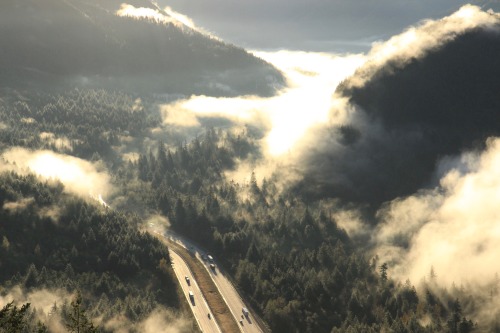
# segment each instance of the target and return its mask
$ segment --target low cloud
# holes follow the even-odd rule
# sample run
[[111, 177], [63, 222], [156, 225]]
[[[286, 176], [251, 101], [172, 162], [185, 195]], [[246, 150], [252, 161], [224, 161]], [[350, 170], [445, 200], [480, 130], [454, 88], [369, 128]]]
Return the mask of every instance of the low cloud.
[[428, 275], [432, 266], [437, 273], [439, 282], [445, 285], [470, 283], [477, 285], [486, 285], [499, 271], [497, 263], [500, 250], [500, 232], [498, 206], [500, 199], [500, 138], [488, 139], [486, 152], [480, 153], [468, 153], [463, 155], [451, 169], [441, 178], [440, 185], [436, 189], [423, 191], [409, 197], [393, 201], [377, 214], [381, 222], [376, 233], [375, 240], [378, 245], [378, 252], [382, 260], [392, 263], [392, 274], [402, 280], [409, 278], [413, 281], [418, 281]]
[[119, 9], [114, 13], [118, 16], [123, 17], [129, 17], [137, 19], [148, 19], [160, 24], [172, 24], [179, 28], [184, 29], [188, 28], [189, 29], [203, 33], [208, 35], [208, 33], [202, 29], [196, 26], [192, 19], [187, 16], [173, 10], [171, 7], [167, 6], [163, 9], [156, 5], [152, 2], [155, 8], [140, 7], [136, 7], [130, 4], [122, 3]]
[[3, 208], [3, 209], [8, 211], [11, 213], [16, 213], [24, 210], [28, 207], [34, 202], [34, 198], [30, 197], [28, 198], [23, 198], [18, 201], [12, 202], [8, 202], [4, 203]]
[[[439, 293], [438, 287], [446, 289], [451, 287], [452, 293], [458, 291], [455, 286], [466, 289], [468, 294], [473, 295], [475, 303], [464, 303], [464, 311], [479, 322], [479, 331], [489, 331], [500, 324], [500, 304], [498, 297], [500, 283], [498, 261], [500, 250], [500, 216], [498, 212], [498, 203], [500, 199], [500, 138], [489, 138], [487, 144], [487, 149], [483, 152], [469, 152], [445, 163], [448, 168], [441, 179], [439, 186], [431, 190], [423, 190], [413, 195], [392, 201], [378, 212], [379, 223], [373, 233], [373, 241], [376, 246], [375, 251], [381, 261], [389, 264], [389, 273], [391, 277], [402, 282], [408, 279], [418, 285], [426, 280]], [[436, 277], [431, 279], [431, 269]]]
[[122, 315], [114, 317], [99, 325], [110, 331], [117, 333], [139, 332], [148, 333], [184, 333], [192, 332], [192, 323], [183, 316], [162, 307], [158, 307], [145, 319], [138, 323], [133, 323], [126, 317]]
[[58, 289], [52, 290], [44, 289], [40, 289], [29, 292], [25, 292], [21, 287], [16, 286], [6, 291], [4, 290], [3, 295], [0, 295], [0, 308], [13, 301], [19, 307], [23, 304], [30, 303], [30, 309], [36, 310], [36, 319], [47, 325], [50, 332], [60, 333], [67, 332], [67, 331], [61, 321], [59, 314], [55, 314], [51, 312], [54, 305], [60, 306], [64, 303], [72, 299], [72, 295], [63, 290]]
[[390, 62], [397, 67], [402, 67], [407, 64], [410, 60], [422, 58], [430, 51], [448, 43], [459, 36], [471, 30], [479, 27], [484, 28], [493, 28], [498, 25], [499, 15], [490, 11], [486, 12], [482, 11], [480, 7], [469, 5], [465, 5], [451, 15], [438, 20], [431, 20], [423, 21], [420, 25], [409, 28], [402, 33], [391, 38], [387, 41], [373, 44], [371, 51], [367, 55], [368, 60], [356, 73], [348, 82], [350, 86], [361, 86], [375, 74]]
[[71, 151], [72, 147], [71, 143], [69, 139], [65, 137], [57, 137], [54, 133], [48, 132], [42, 132], [39, 134], [39, 138], [44, 142], [50, 145], [54, 145], [57, 149], [62, 150]]
[[122, 17], [130, 17], [140, 19], [144, 19], [144, 18], [152, 20], [157, 23], [161, 23], [166, 24], [171, 23], [177, 25], [182, 25], [178, 21], [173, 18], [163, 14], [157, 9], [150, 8], [144, 7], [136, 7], [132, 5], [123, 3], [117, 11], [116, 10], [116, 15]]
[[148, 232], [153, 232], [151, 233], [156, 234], [163, 235], [165, 232], [170, 226], [171, 225], [169, 220], [168, 217], [162, 215], [156, 214], [149, 216], [145, 221], [145, 227]]
[[179, 108], [174, 105], [164, 105], [160, 107], [160, 111], [163, 119], [163, 123], [166, 125], [170, 125], [182, 127], [196, 127], [201, 125], [194, 113], [187, 109]]
[[249, 124], [264, 129], [267, 133], [261, 145], [266, 156], [273, 157], [287, 156], [294, 151], [294, 147], [306, 134], [307, 130], [320, 123], [331, 122], [342, 122], [341, 115], [336, 119], [331, 119], [330, 110], [338, 101], [332, 99], [332, 93], [340, 82], [351, 74], [365, 60], [362, 55], [341, 56], [322, 53], [315, 53], [284, 51], [277, 52], [253, 52], [259, 57], [273, 64], [285, 74], [289, 85], [275, 96], [270, 98], [263, 98], [255, 96], [248, 96], [233, 98], [220, 98], [204, 96], [196, 96], [162, 106], [165, 123], [195, 126], [196, 122], [195, 117], [221, 117], [226, 118], [238, 125]]
[[[18, 307], [26, 303], [30, 303], [30, 308], [36, 311], [36, 319], [47, 325], [51, 332], [67, 332], [59, 313], [51, 313], [55, 304], [59, 309], [64, 303], [68, 303], [73, 300], [74, 295], [59, 289], [39, 289], [27, 292], [19, 286], [15, 286], [7, 290], [4, 290], [0, 296], [0, 308], [13, 301]], [[185, 333], [192, 332], [192, 321], [183, 315], [158, 305], [144, 320], [137, 322], [131, 322], [126, 316], [122, 315], [116, 316], [104, 322], [99, 318], [92, 318], [93, 322], [98, 325], [109, 331], [117, 333], [139, 332], [148, 333]]]
[[6, 167], [11, 169], [15, 167], [16, 171], [21, 172], [24, 170], [28, 170], [46, 179], [57, 179], [63, 183], [66, 191], [86, 197], [90, 195], [97, 196], [100, 194], [104, 196], [109, 195], [112, 191], [110, 183], [110, 177], [103, 168], [96, 164], [71, 156], [59, 154], [46, 150], [33, 151], [22, 148], [12, 148], [1, 154], [6, 163]]
[[191, 332], [191, 322], [182, 317], [175, 314], [168, 310], [159, 308], [152, 313], [149, 317], [139, 324], [139, 331], [146, 333], [170, 333]]

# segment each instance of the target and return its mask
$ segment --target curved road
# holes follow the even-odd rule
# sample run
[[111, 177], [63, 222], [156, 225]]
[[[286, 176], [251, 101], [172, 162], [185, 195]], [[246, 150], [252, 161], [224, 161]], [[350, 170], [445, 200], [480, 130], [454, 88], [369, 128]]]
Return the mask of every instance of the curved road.
[[242, 308], [247, 307], [240, 296], [231, 283], [218, 269], [217, 265], [215, 263], [215, 271], [209, 267], [210, 263], [206, 260], [203, 260], [202, 255], [206, 255], [206, 252], [188, 241], [172, 233], [168, 233], [165, 237], [167, 237], [195, 254], [198, 259], [202, 262], [209, 273], [223, 299], [224, 299], [234, 317], [238, 323], [241, 332], [250, 333], [263, 333], [263, 331], [254, 319], [254, 315], [250, 312], [248, 317], [242, 317]]
[[[169, 251], [173, 269], [180, 283], [182, 289], [191, 308], [199, 327], [202, 332], [221, 333], [221, 331], [200, 290], [197, 283], [194, 279], [187, 265], [176, 252], [169, 248]], [[194, 294], [193, 300], [190, 299], [189, 292], [190, 290]], [[189, 277], [189, 285], [185, 277]], [[207, 317], [210, 312], [210, 318]]]
[[208, 263], [205, 263], [205, 266], [209, 272], [220, 293], [230, 309], [233, 315], [237, 320], [240, 325], [241, 332], [264, 333], [253, 319], [252, 320], [253, 316], [251, 312], [248, 317], [243, 316], [242, 308], [247, 307], [235, 289], [229, 281], [224, 275], [219, 272], [217, 268], [214, 271], [208, 267]]

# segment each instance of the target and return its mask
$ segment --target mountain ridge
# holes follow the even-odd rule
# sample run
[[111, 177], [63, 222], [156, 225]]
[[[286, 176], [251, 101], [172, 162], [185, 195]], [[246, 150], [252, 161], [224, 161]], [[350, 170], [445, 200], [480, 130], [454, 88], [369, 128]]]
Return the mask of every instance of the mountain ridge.
[[484, 149], [487, 137], [500, 135], [500, 127], [497, 120], [500, 114], [500, 80], [500, 67], [498, 61], [500, 57], [500, 27], [473, 28], [439, 47], [432, 49], [423, 56], [410, 58], [402, 64], [398, 59], [389, 60], [385, 65], [379, 68], [361, 85], [349, 82], [357, 79], [356, 74], [338, 87], [335, 93], [347, 99], [356, 110], [357, 118], [340, 128], [332, 129], [335, 134], [332, 141], [327, 143], [324, 148], [308, 153], [306, 160], [306, 178], [297, 186], [308, 195], [316, 197], [338, 197], [347, 201], [369, 203], [375, 208], [384, 202], [414, 193], [420, 189], [435, 187], [440, 176], [439, 164], [443, 159], [456, 156], [465, 151]]
[[[0, 45], [9, 45], [0, 51], [0, 70], [3, 75], [2, 85], [23, 84], [30, 81], [45, 85], [48, 80], [57, 85], [93, 85], [137, 92], [225, 95], [236, 95], [253, 94], [270, 97], [284, 82], [283, 75], [271, 65], [241, 49], [187, 28], [180, 29], [176, 24], [156, 21], [142, 17], [132, 17], [118, 16], [119, 4], [113, 0], [100, 3], [95, 1], [44, 0], [19, 3], [8, 1], [0, 4], [1, 18]], [[169, 18], [164, 11], [160, 11], [149, 1], [131, 1], [131, 6], [140, 13], [142, 8], [147, 8], [161, 17]]]

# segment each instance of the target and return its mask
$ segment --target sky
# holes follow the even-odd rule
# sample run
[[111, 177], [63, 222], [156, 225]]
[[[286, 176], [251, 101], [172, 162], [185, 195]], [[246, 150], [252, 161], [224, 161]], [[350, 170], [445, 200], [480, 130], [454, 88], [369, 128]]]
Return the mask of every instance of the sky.
[[238, 0], [158, 0], [159, 5], [168, 6], [190, 17], [201, 27], [226, 41], [248, 49], [271, 50], [279, 49], [344, 53], [367, 52], [373, 42], [385, 40], [424, 19], [437, 19], [451, 14], [467, 3], [480, 6], [484, 9], [500, 10], [500, 0], [377, 0]]

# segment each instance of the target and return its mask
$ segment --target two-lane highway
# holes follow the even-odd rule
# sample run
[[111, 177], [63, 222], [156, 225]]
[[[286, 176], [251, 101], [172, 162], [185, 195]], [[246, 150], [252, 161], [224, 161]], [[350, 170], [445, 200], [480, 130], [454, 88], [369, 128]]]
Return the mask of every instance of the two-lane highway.
[[[196, 320], [202, 332], [213, 333], [222, 333], [212, 313], [207, 304], [197, 283], [193, 277], [187, 265], [181, 257], [176, 252], [169, 248], [170, 257], [172, 262], [173, 269], [179, 281], [184, 294], [185, 294], [187, 300], [190, 305]], [[194, 296], [191, 298], [189, 294], [190, 290]], [[189, 283], [186, 279], [186, 275], [189, 279]]]
[[187, 249], [196, 255], [196, 258], [202, 262], [212, 278], [219, 292], [229, 308], [233, 316], [238, 323], [241, 332], [250, 333], [263, 333], [263, 331], [259, 325], [259, 323], [254, 320], [255, 315], [251, 311], [248, 317], [245, 317], [242, 311], [243, 307], [247, 307], [238, 293], [229, 280], [219, 270], [217, 265], [215, 263], [215, 271], [210, 267], [210, 263], [206, 257], [202, 259], [202, 255], [207, 253], [195, 245], [183, 238], [173, 233], [169, 233], [166, 237]]
[[263, 333], [258, 324], [254, 320], [254, 315], [251, 313], [249, 313], [248, 317], [244, 316], [242, 309], [247, 307], [235, 289], [230, 282], [224, 275], [220, 273], [216, 265], [215, 271], [209, 267], [209, 263], [206, 263], [207, 270], [209, 271], [213, 280], [228, 306], [233, 314], [234, 317], [237, 318], [242, 332], [255, 333]]

